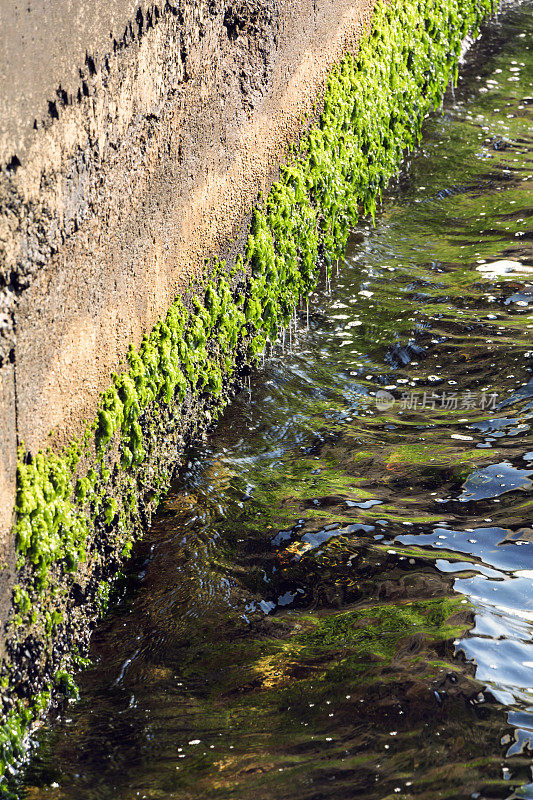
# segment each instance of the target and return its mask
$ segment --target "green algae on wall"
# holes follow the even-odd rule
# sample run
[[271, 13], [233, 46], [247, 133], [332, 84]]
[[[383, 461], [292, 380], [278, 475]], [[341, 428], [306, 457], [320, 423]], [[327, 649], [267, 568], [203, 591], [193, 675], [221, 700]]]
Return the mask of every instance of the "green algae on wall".
[[[332, 264], [343, 255], [350, 228], [363, 213], [374, 215], [383, 188], [399, 167], [403, 152], [418, 141], [424, 116], [439, 102], [450, 79], [455, 80], [462, 39], [467, 33], [476, 34], [491, 5], [488, 0], [397, 0], [376, 5], [371, 31], [364, 37], [356, 54], [348, 54], [329, 76], [321, 120], [293, 150], [263, 205], [255, 209], [244, 260], [239, 260], [230, 273], [221, 262], [187, 305], [178, 298], [165, 317], [144, 339], [139, 349], [130, 348], [123, 373], [112, 376], [111, 386], [101, 396], [96, 418], [80, 442], [75, 442], [62, 454], [49, 452], [32, 455], [19, 452], [15, 531], [21, 577], [13, 593], [15, 614], [8, 635], [20, 642], [29, 634], [51, 638], [62, 621], [63, 583], [85, 563], [95, 524], [110, 526], [124, 556], [131, 550], [132, 532], [140, 529], [138, 497], [149, 492], [153, 504], [169, 484], [168, 465], [149, 466], [150, 443], [158, 438], [157, 409], [177, 409], [188, 398], [213, 398], [214, 417], [225, 400], [224, 385], [234, 370], [238, 347], [246, 346], [246, 359], [252, 363], [290, 320], [296, 306], [313, 292], [318, 282], [320, 257], [329, 275]], [[15, 715], [22, 729], [33, 719], [28, 688], [16, 683], [10, 663], [4, 662], [4, 719], [7, 732]], [[8, 734], [0, 740], [0, 758], [4, 766], [12, 757]], [[66, 650], [58, 674], [67, 675], [72, 665]], [[45, 691], [50, 676], [41, 675], [40, 690]]]

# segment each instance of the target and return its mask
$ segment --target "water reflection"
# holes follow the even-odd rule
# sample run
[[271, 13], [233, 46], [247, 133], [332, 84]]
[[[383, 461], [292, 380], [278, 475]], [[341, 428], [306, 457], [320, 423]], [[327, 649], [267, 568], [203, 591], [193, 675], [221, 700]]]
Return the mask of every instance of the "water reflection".
[[82, 699], [41, 736], [39, 750], [15, 793], [33, 799], [228, 798], [405, 798], [533, 797], [530, 754], [533, 729], [533, 543], [531, 482], [533, 391], [530, 305], [533, 267], [527, 211], [533, 177], [531, 123], [531, 6], [511, 7], [471, 54], [458, 90], [426, 124], [424, 143], [391, 189], [375, 227], [358, 226], [331, 291], [314, 297], [310, 315], [302, 308], [282, 358], [280, 343], [252, 383], [251, 395], [236, 400], [207, 445], [190, 452], [181, 476], [137, 556], [123, 599], [93, 636], [94, 667], [81, 677]]

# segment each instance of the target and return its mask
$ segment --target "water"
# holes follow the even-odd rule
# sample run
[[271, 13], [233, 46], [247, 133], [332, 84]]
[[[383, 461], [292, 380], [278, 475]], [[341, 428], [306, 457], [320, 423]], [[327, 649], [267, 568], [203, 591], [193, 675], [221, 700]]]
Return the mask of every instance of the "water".
[[92, 667], [80, 677], [81, 698], [40, 734], [38, 750], [16, 788], [18, 796], [35, 800], [101, 800], [219, 798], [314, 800], [321, 798], [533, 798], [533, 434], [533, 257], [528, 207], [533, 180], [531, 4], [508, 8], [469, 54], [458, 89], [426, 123], [423, 143], [387, 196], [375, 227], [358, 225], [330, 290], [313, 297], [309, 322], [303, 309], [282, 358], [279, 346], [245, 392], [231, 406], [209, 441], [188, 453], [186, 466], [136, 555], [120, 602], [93, 635]]

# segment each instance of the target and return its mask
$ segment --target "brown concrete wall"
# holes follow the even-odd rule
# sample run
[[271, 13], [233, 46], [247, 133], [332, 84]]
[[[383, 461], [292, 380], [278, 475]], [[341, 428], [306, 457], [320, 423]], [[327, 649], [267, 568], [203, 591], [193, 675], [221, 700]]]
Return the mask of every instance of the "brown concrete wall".
[[0, 425], [0, 550], [12, 548], [10, 533], [17, 439], [33, 452], [50, 445], [57, 447], [78, 435], [95, 411], [97, 399], [133, 342], [136, 346], [193, 276], [201, 273], [205, 257], [225, 254], [261, 189], [267, 189], [288, 143], [299, 135], [303, 115], [310, 114], [323, 89], [329, 69], [357, 41], [373, 0], [186, 0], [175, 5], [141, 6], [121, 0], [99, 0], [14, 3], [2, 0], [2, 52], [0, 78]]
[[136, 18], [137, 9], [141, 6], [141, 13], [146, 13], [146, 3], [141, 4], [135, 0], [114, 0], [78, 2], [39, 0], [4, 0], [0, 5], [1, 38], [0, 48], [0, 162], [7, 163], [15, 156], [24, 161], [33, 138], [34, 123], [40, 128], [51, 123], [49, 103], [62, 105], [61, 94], [66, 93], [71, 102], [76, 97], [80, 82], [80, 71], [89, 76], [89, 59], [103, 56], [110, 51], [110, 41], [119, 43], [130, 36], [128, 26], [132, 23], [132, 33], [138, 33], [139, 27]]
[[[17, 446], [16, 431], [15, 374], [13, 363], [6, 363], [0, 370], [0, 534], [4, 534], [0, 538], [0, 621], [4, 621], [8, 615], [10, 607], [10, 590], [14, 580], [16, 555], [14, 537], [10, 535], [13, 519], [13, 509], [15, 497], [16, 459]], [[3, 637], [0, 636], [0, 659], [3, 655], [4, 645]]]

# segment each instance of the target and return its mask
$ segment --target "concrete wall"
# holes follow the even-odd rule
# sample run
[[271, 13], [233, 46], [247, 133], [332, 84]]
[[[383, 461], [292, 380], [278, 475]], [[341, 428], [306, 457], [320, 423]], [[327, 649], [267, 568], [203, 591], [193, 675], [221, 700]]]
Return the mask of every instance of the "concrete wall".
[[48, 446], [58, 448], [83, 431], [84, 421], [93, 417], [98, 396], [120, 365], [130, 343], [137, 345], [193, 276], [200, 274], [206, 257], [226, 255], [260, 189], [268, 187], [288, 143], [299, 135], [303, 115], [310, 114], [334, 62], [356, 44], [373, 0], [184, 0], [157, 5], [119, 0], [0, 0], [0, 557], [11, 568], [0, 573], [4, 588], [8, 586], [15, 557], [11, 533], [17, 441], [34, 453]]

